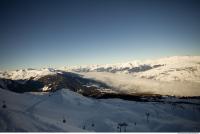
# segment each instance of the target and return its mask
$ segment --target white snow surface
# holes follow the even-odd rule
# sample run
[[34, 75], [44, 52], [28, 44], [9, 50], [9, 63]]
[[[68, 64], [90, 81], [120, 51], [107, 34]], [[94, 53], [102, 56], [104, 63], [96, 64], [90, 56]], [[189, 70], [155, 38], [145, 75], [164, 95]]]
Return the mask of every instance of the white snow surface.
[[[127, 132], [196, 132], [200, 132], [200, 126], [199, 105], [183, 104], [179, 104], [173, 105], [169, 103], [147, 102], [143, 102], [127, 101], [119, 99], [106, 99], [98, 100], [90, 98], [87, 98], [69, 90], [63, 89], [53, 93], [28, 93], [20, 94], [1, 89], [0, 90], [0, 102], [5, 104], [7, 108], [0, 107], [0, 131], [19, 131], [44, 132], [59, 131], [66, 132], [64, 131], [75, 132], [89, 131], [104, 132], [119, 132], [118, 123], [126, 122], [128, 125], [126, 129]], [[150, 116], [146, 116], [148, 112]], [[122, 131], [125, 131], [122, 126]]]

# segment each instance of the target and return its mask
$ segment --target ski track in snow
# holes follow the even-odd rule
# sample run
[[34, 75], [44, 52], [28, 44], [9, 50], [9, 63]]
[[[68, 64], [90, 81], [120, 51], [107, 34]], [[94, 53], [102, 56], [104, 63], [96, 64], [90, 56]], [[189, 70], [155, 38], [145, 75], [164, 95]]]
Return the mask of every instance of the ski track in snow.
[[[175, 105], [162, 103], [125, 101], [120, 99], [106, 99], [98, 100], [90, 98], [87, 98], [81, 95], [65, 89], [60, 90], [50, 95], [50, 97], [48, 93], [29, 93], [19, 94], [4, 90], [0, 89], [0, 102], [5, 101], [7, 108], [3, 109], [1, 106], [0, 115], [4, 118], [0, 118], [0, 131], [68, 131], [72, 132], [89, 131], [112, 132], [116, 132], [120, 130], [116, 128], [119, 122], [126, 122], [128, 125], [126, 129], [129, 132], [141, 131], [146, 132], [144, 131], [156, 132], [160, 131], [164, 132], [181, 131], [187, 132], [185, 131], [200, 131], [200, 105], [182, 104], [177, 104]], [[149, 113], [149, 116], [147, 120], [147, 113]], [[66, 123], [62, 123], [65, 118]]]

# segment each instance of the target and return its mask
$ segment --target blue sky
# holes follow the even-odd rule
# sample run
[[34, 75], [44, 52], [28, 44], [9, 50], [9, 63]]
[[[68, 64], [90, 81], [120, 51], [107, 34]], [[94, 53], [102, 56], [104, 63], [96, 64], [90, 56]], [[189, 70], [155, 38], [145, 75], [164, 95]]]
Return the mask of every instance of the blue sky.
[[200, 55], [200, 2], [196, 0], [135, 0], [47, 0], [0, 0], [0, 69], [12, 69], [23, 68], [58, 67], [68, 65], [73, 65], [120, 62], [137, 59], [147, 59], [178, 55]]

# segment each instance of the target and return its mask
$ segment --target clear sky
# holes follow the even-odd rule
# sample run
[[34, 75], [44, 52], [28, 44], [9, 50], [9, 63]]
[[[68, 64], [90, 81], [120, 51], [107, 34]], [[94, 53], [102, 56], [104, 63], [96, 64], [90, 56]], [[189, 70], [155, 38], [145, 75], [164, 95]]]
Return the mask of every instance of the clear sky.
[[110, 63], [126, 61], [137, 59], [150, 59], [168, 56], [183, 55], [200, 55], [200, 0], [189, 0], [0, 0], [0, 69], [9, 69], [26, 68], [30, 67], [34, 68], [47, 67], [59, 67], [67, 65], [74, 65], [104, 63]]

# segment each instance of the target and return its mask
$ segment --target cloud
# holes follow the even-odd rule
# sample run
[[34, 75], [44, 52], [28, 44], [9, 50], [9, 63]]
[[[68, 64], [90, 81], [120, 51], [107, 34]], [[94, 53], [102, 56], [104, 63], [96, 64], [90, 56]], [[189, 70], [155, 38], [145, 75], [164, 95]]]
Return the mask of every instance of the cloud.
[[131, 93], [148, 93], [165, 95], [182, 96], [200, 96], [200, 83], [190, 82], [184, 81], [186, 82], [179, 82], [175, 81], [165, 82], [155, 80], [145, 79], [139, 79], [129, 74], [116, 74], [103, 72], [91, 72], [87, 73], [82, 73], [83, 76], [87, 78], [91, 78], [105, 83], [115, 88], [118, 92]]

